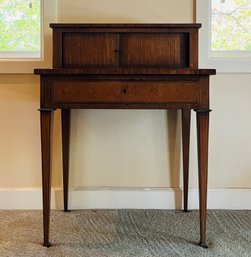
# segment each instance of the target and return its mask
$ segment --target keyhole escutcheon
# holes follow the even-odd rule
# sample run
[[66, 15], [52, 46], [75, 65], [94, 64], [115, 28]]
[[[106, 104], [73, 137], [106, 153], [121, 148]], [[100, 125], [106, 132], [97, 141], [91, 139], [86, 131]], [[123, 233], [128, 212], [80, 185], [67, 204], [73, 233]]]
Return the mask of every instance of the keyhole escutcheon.
[[124, 86], [121, 88], [121, 92], [124, 94], [128, 94], [128, 87], [127, 86]]

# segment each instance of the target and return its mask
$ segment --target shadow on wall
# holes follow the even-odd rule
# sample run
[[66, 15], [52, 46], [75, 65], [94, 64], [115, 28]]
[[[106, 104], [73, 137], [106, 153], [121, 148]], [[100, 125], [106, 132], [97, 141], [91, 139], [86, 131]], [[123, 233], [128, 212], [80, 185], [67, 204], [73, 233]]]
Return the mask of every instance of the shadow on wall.
[[181, 131], [181, 118], [180, 111], [176, 110], [171, 110], [173, 111], [167, 111], [167, 119], [168, 141], [168, 152], [169, 156], [170, 182], [171, 188], [175, 188], [175, 209], [181, 209], [182, 207], [182, 191], [180, 188], [180, 174], [181, 168], [180, 170], [181, 152], [182, 148], [181, 147], [182, 136]]

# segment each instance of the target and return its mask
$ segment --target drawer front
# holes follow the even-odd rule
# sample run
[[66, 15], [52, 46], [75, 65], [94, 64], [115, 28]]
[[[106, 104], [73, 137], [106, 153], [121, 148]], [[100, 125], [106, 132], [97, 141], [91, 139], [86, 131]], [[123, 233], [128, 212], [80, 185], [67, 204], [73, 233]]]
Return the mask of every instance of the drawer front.
[[200, 91], [199, 82], [183, 81], [185, 82], [169, 81], [96, 81], [89, 81], [77, 80], [73, 81], [61, 80], [55, 80], [51, 88], [51, 100], [55, 103], [196, 103], [199, 101]]

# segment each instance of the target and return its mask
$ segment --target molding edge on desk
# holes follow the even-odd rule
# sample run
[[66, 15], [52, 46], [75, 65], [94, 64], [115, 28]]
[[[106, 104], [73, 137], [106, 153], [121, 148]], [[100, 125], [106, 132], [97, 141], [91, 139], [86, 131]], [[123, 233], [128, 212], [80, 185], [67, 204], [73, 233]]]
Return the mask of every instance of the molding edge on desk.
[[[182, 209], [182, 190], [178, 188], [154, 188], [100, 187], [73, 187], [70, 189], [69, 200], [69, 209]], [[19, 209], [34, 210], [42, 210], [42, 197], [41, 188], [0, 188], [0, 209], [11, 210]], [[251, 189], [246, 188], [238, 189], [227, 188], [225, 189], [208, 189], [208, 209], [251, 209]], [[62, 188], [52, 188], [52, 209], [62, 209]], [[189, 192], [189, 209], [198, 209], [198, 189], [191, 189]]]

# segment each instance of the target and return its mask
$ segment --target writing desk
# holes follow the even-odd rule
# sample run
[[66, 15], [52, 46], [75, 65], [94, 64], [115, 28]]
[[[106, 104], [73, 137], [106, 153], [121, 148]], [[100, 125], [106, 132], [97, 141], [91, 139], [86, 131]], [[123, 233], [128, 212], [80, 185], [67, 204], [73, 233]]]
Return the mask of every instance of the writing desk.
[[187, 211], [189, 153], [190, 119], [192, 109], [196, 111], [197, 123], [198, 153], [200, 225], [200, 245], [206, 248], [206, 217], [208, 154], [209, 101], [209, 76], [215, 74], [215, 70], [209, 69], [198, 69], [198, 30], [201, 24], [51, 24], [53, 31], [53, 69], [35, 69], [34, 73], [40, 75], [41, 103], [40, 109], [41, 121], [42, 171], [43, 207], [44, 241], [44, 246], [50, 246], [49, 235], [51, 176], [51, 150], [53, 111], [61, 108], [62, 120], [64, 210], [68, 211], [69, 152], [70, 138], [70, 109], [182, 109], [183, 166], [184, 188], [184, 211]]

